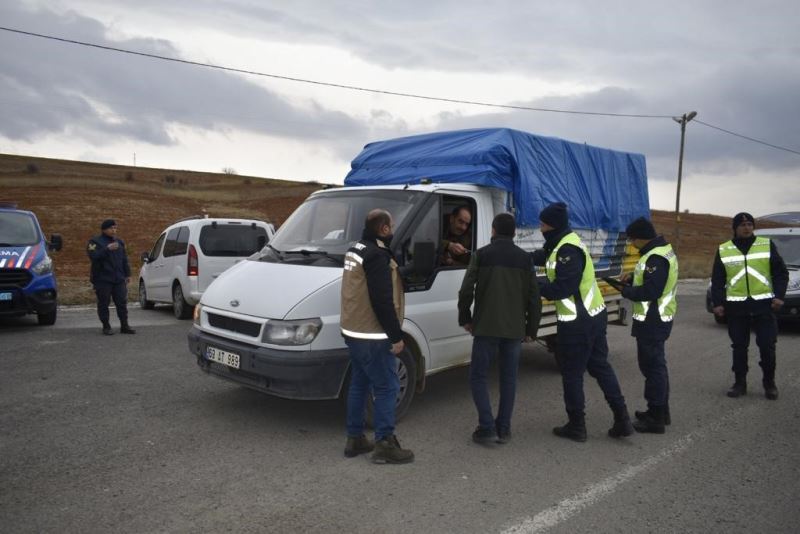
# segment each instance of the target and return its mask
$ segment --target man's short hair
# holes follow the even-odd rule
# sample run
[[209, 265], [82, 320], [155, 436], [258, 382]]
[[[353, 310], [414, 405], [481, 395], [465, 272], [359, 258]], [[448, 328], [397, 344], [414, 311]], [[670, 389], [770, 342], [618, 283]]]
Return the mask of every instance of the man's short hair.
[[369, 212], [365, 221], [365, 227], [370, 233], [378, 235], [382, 226], [391, 224], [391, 216], [388, 211], [381, 209], [374, 209]]
[[492, 223], [492, 227], [495, 231], [497, 235], [508, 237], [515, 237], [516, 224], [514, 216], [509, 213], [501, 213], [496, 215]]

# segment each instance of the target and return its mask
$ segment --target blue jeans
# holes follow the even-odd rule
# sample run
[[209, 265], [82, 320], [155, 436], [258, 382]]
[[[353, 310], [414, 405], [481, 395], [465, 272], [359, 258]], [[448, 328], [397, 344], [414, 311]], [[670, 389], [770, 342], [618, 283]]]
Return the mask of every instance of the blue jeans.
[[371, 392], [373, 396], [375, 441], [377, 441], [394, 434], [395, 424], [395, 410], [399, 386], [396, 357], [391, 353], [391, 343], [387, 340], [365, 340], [346, 337], [345, 341], [350, 351], [351, 373], [347, 406], [347, 436], [357, 437], [363, 434], [367, 397]]
[[637, 338], [637, 353], [639, 368], [645, 379], [644, 396], [647, 402], [648, 408], [655, 407], [663, 407], [668, 405], [669, 391], [669, 382], [665, 351], [665, 340], [654, 340]]
[[[470, 383], [473, 399], [478, 412], [479, 424], [481, 429], [494, 431], [509, 432], [515, 397], [519, 361], [521, 349], [521, 339], [514, 339], [485, 336], [474, 336], [473, 341], [470, 371]], [[500, 394], [499, 405], [496, 420], [493, 416], [488, 387], [487, 378], [491, 360], [498, 353], [498, 359]]]

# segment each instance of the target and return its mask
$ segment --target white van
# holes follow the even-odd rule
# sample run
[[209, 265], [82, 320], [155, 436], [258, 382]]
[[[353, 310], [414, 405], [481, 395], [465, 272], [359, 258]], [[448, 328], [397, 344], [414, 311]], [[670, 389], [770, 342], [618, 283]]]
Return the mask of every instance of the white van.
[[[538, 225], [538, 211], [545, 202], [563, 199], [571, 203], [570, 221], [591, 254], [598, 278], [631, 270], [636, 261], [622, 231], [631, 220], [649, 213], [644, 157], [508, 130], [492, 129], [441, 133], [389, 141], [366, 146], [362, 154], [376, 154], [376, 159], [357, 157], [343, 187], [314, 192], [286, 221], [266, 248], [225, 272], [210, 285], [195, 310], [193, 326], [188, 334], [189, 348], [202, 372], [270, 394], [291, 399], [334, 399], [345, 391], [350, 357], [340, 330], [340, 297], [344, 255], [351, 243], [361, 238], [366, 215], [374, 207], [391, 212], [396, 226], [391, 248], [401, 268], [405, 289], [404, 351], [397, 358], [400, 387], [396, 409], [398, 416], [406, 411], [415, 392], [423, 391], [428, 375], [470, 363], [472, 336], [458, 325], [457, 297], [467, 266], [445, 264], [440, 260], [448, 217], [455, 207], [467, 207], [472, 214], [471, 239], [475, 250], [490, 243], [492, 221], [497, 213], [514, 211], [518, 225], [516, 243], [530, 251], [544, 244]], [[610, 321], [622, 319], [621, 294], [601, 281]], [[545, 302], [538, 337], [552, 340], [556, 331], [554, 305]], [[407, 159], [399, 148], [413, 153]]]
[[155, 303], [167, 303], [172, 305], [176, 317], [182, 319], [191, 317], [193, 306], [197, 304], [209, 284], [228, 268], [263, 248], [272, 238], [275, 232], [273, 225], [259, 220], [210, 218], [195, 216], [176, 222], [164, 230], [156, 241], [150, 252], [141, 253], [142, 266], [139, 275], [139, 302], [143, 309], [152, 309]]

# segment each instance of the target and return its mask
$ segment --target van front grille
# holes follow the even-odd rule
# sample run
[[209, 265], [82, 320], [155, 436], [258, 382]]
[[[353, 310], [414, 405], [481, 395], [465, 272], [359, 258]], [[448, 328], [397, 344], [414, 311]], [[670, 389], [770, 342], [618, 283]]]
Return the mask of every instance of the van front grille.
[[261, 329], [261, 324], [212, 313], [207, 313], [207, 316], [209, 324], [214, 327], [242, 334], [253, 337], [258, 337]]
[[0, 288], [23, 288], [29, 284], [32, 278], [31, 273], [25, 269], [11, 268], [13, 269], [0, 269]]

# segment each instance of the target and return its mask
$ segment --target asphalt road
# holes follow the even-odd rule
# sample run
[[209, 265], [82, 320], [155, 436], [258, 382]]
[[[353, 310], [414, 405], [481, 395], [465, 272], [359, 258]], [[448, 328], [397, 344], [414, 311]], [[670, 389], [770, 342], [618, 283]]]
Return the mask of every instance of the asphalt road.
[[[397, 430], [402, 444], [415, 450], [416, 462], [405, 466], [372, 465], [366, 456], [344, 459], [344, 407], [339, 401], [299, 402], [269, 397], [201, 374], [186, 346], [188, 323], [174, 320], [168, 309], [132, 310], [131, 321], [138, 335], [103, 337], [92, 309], [63, 309], [55, 327], [38, 327], [33, 318], [0, 323], [0, 529], [7, 532], [574, 532], [796, 532], [800, 516], [800, 327], [782, 328], [778, 348], [778, 402], [764, 399], [755, 353], [751, 353], [750, 394], [742, 399], [729, 399], [724, 394], [732, 381], [727, 333], [704, 310], [701, 284], [694, 291], [682, 286], [678, 320], [667, 347], [672, 385], [672, 424], [665, 435], [637, 435], [617, 442], [605, 435], [613, 419], [594, 381], [586, 381], [589, 441], [581, 445], [554, 437], [550, 429], [564, 421], [560, 379], [552, 357], [537, 343], [524, 349], [511, 443], [482, 447], [469, 440], [477, 418], [469, 392], [466, 367], [429, 378], [427, 391], [417, 397]], [[644, 407], [634, 344], [627, 327], [610, 327], [609, 340], [614, 362], [631, 410]]]

